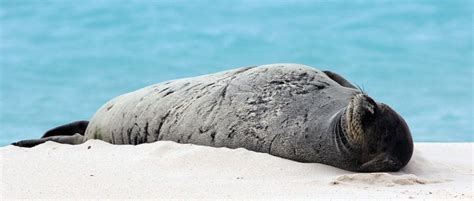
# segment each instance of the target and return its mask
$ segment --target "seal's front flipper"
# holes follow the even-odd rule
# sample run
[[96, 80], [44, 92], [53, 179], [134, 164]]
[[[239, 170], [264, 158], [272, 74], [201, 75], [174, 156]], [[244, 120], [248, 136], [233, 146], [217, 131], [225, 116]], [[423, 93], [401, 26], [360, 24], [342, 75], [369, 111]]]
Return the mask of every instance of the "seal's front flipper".
[[77, 133], [83, 135], [84, 135], [85, 132], [89, 122], [87, 121], [78, 121], [74, 122], [57, 127], [50, 130], [45, 133], [42, 137], [43, 138], [45, 138], [53, 136], [71, 136]]
[[323, 71], [326, 75], [336, 82], [340, 84], [342, 86], [350, 88], [358, 89], [358, 88], [351, 84], [351, 83], [341, 76], [333, 72], [329, 71]]
[[83, 135], [77, 133], [71, 136], [55, 136], [38, 139], [27, 140], [23, 140], [18, 142], [12, 143], [12, 145], [22, 147], [33, 147], [37, 145], [41, 144], [47, 141], [52, 141], [65, 144], [69, 144], [74, 145], [83, 143], [85, 139]]

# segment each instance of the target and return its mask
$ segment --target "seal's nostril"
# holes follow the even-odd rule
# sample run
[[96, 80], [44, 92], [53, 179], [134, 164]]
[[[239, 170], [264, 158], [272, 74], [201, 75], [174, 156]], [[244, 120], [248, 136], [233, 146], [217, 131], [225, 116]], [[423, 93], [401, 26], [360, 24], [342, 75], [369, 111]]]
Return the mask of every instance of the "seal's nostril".
[[369, 113], [373, 115], [375, 113], [374, 108], [374, 106], [372, 105], [367, 105], [366, 108], [368, 112], [369, 110]]
[[357, 106], [368, 114], [373, 115], [375, 114], [377, 109], [377, 105], [375, 101], [367, 95], [365, 94], [357, 94], [353, 99], [353, 104]]

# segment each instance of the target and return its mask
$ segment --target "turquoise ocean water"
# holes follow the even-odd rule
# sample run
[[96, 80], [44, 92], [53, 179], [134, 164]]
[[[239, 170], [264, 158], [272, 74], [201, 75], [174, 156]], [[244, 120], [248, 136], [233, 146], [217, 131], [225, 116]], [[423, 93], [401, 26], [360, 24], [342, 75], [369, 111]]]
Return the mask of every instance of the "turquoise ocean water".
[[379, 1], [375, 2], [361, 1], [126, 1], [16, 1], [0, 0], [0, 146], [17, 140], [38, 137], [50, 128], [76, 120], [89, 119], [100, 106], [113, 97], [148, 85], [166, 80], [215, 72], [242, 66], [275, 63], [300, 63], [337, 72], [363, 87], [372, 97], [391, 106], [405, 118], [416, 141], [473, 141], [473, 1]]

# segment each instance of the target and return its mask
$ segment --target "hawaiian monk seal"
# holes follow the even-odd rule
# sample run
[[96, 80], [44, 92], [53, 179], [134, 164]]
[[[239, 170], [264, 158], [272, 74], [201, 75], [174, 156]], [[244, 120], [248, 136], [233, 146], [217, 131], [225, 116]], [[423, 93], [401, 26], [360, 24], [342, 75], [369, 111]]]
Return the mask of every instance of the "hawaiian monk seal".
[[339, 75], [328, 71], [321, 71], [307, 66], [296, 64], [274, 64], [243, 68], [202, 76], [175, 80], [157, 84], [114, 98], [99, 109], [90, 121], [84, 134], [71, 132], [35, 140], [25, 140], [13, 144], [30, 147], [48, 140], [71, 144], [78, 144], [90, 139], [98, 139], [114, 144], [138, 144], [165, 140], [211, 146], [235, 148], [240, 147], [297, 161], [322, 163], [348, 170], [364, 172], [373, 171], [397, 171], [406, 165], [412, 156], [413, 144], [410, 131], [403, 118], [388, 106], [377, 102]]

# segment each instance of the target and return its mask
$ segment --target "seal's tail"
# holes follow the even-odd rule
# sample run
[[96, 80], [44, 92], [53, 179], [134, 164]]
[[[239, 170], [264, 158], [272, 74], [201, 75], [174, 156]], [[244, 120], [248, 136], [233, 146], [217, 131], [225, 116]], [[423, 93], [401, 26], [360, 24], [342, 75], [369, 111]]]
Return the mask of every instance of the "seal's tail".
[[89, 121], [77, 121], [67, 124], [48, 130], [41, 138], [44, 138], [54, 136], [71, 136], [77, 133], [84, 135], [85, 132], [87, 128]]
[[13, 143], [11, 145], [22, 147], [33, 147], [37, 145], [41, 144], [47, 141], [52, 141], [65, 144], [79, 144], [83, 143], [85, 139], [84, 134], [87, 128], [89, 121], [77, 121], [71, 123], [60, 126], [52, 129], [46, 132], [40, 139], [36, 139], [24, 140]]

